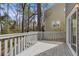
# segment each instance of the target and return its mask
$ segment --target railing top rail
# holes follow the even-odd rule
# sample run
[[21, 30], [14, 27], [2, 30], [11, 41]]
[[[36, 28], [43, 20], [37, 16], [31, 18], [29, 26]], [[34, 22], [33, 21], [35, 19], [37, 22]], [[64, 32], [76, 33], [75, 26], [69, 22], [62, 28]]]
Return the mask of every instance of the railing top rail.
[[[54, 33], [65, 33], [65, 31], [58, 32], [50, 31], [45, 31], [43, 32], [47, 32], [51, 33], [49, 32]], [[41, 30], [40, 34], [42, 32]]]
[[[0, 35], [0, 40], [5, 39], [17, 37], [25, 36], [26, 35], [27, 36], [34, 35], [38, 33], [43, 33], [41, 32], [27, 32], [23, 33], [19, 33], [9, 34]], [[45, 33], [66, 33], [64, 32], [55, 32], [49, 31], [45, 31]]]
[[37, 32], [26, 32], [24, 33], [20, 33], [8, 34], [0, 35], [0, 40], [5, 39], [17, 37], [28, 35], [26, 36], [31, 35], [37, 34]]

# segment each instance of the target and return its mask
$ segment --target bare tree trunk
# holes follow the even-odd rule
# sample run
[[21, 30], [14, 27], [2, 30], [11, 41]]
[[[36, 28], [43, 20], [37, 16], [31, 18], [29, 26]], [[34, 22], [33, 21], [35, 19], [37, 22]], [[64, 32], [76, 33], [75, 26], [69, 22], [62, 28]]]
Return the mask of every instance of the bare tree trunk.
[[24, 15], [25, 5], [27, 4], [23, 3], [25, 4], [22, 4], [22, 9], [23, 13], [22, 22], [22, 32], [24, 32]]
[[[8, 23], [9, 11], [9, 2], [7, 5], [7, 21]], [[9, 25], [7, 25], [8, 31], [9, 33]]]
[[[18, 27], [19, 22], [18, 17], [18, 8], [16, 10], [16, 24], [17, 28], [16, 31], [19, 32], [18, 29], [19, 31], [19, 25]], [[18, 4], [16, 5], [18, 6]]]
[[[39, 2], [37, 5], [37, 22], [38, 22], [37, 26], [37, 30], [40, 31], [41, 31], [41, 4]], [[38, 33], [38, 40], [42, 40], [41, 39], [40, 36], [41, 38], [41, 33]]]
[[[0, 34], [1, 34], [1, 21], [0, 21]], [[1, 9], [0, 9], [0, 16], [1, 16]], [[1, 4], [0, 4], [0, 8], [1, 8]], [[1, 19], [0, 19], [1, 20]]]
[[29, 32], [29, 16], [30, 4], [28, 4], [28, 23], [27, 32]]
[[39, 2], [37, 5], [37, 17], [38, 21], [37, 30], [40, 31], [41, 31], [41, 4]]
[[19, 21], [18, 19], [19, 23], [19, 26], [18, 24], [19, 29], [19, 33], [21, 28], [20, 27], [20, 11], [19, 7], [20, 9], [20, 4], [18, 4], [18, 15], [19, 19], [18, 17]]

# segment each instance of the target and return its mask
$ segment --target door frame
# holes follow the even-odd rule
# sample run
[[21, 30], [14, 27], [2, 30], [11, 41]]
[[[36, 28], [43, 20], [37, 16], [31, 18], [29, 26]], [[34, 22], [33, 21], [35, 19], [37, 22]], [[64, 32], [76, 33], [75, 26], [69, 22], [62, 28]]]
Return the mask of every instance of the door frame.
[[[76, 16], [77, 14], [77, 8], [78, 6], [76, 4], [75, 6], [69, 14], [66, 19], [66, 42], [73, 55], [77, 56], [78, 52], [77, 54], [77, 27], [76, 30], [76, 53], [71, 46], [70, 42], [69, 44], [69, 38], [71, 40], [69, 37], [69, 29], [70, 31], [71, 34], [71, 30], [69, 28], [69, 24], [70, 24], [68, 21], [72, 22], [71, 21], [71, 17], [76, 11]], [[77, 15], [76, 17], [76, 27], [77, 25]], [[70, 27], [71, 27], [71, 26], [70, 25]]]

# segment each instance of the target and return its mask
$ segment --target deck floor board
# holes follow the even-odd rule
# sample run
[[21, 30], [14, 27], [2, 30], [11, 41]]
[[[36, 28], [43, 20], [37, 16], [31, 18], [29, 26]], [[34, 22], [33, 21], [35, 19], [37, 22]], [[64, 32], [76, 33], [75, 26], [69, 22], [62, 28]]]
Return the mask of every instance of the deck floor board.
[[36, 44], [29, 48], [25, 50], [16, 56], [72, 56], [72, 54], [67, 45], [65, 44], [67, 43], [62, 42], [48, 41], [38, 41]]

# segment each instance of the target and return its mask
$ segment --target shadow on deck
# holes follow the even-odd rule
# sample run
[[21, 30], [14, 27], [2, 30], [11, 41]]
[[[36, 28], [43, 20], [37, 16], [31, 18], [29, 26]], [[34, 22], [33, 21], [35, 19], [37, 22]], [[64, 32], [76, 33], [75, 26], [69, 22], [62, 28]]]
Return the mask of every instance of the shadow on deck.
[[21, 53], [16, 56], [72, 56], [72, 53], [71, 52], [65, 43], [63, 42], [49, 41], [37, 41], [37, 43], [31, 47], [25, 50]]

